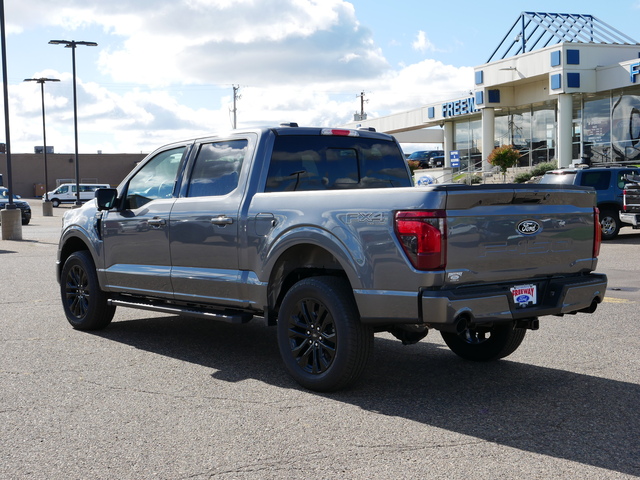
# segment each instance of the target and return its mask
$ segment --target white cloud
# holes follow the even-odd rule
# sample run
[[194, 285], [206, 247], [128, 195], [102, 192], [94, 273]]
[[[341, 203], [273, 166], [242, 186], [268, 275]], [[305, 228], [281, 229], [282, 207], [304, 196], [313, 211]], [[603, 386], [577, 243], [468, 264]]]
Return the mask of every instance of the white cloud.
[[[238, 102], [238, 125], [243, 127], [295, 121], [302, 125], [338, 125], [348, 122], [361, 107], [356, 95], [364, 90], [368, 101], [364, 108], [371, 117], [417, 108], [423, 104], [462, 95], [472, 87], [473, 69], [452, 67], [430, 59], [393, 69], [374, 40], [371, 32], [359, 24], [352, 4], [342, 0], [114, 0], [65, 0], [63, 8], [46, 0], [22, 0], [9, 5], [14, 34], [25, 36], [44, 26], [62, 38], [84, 37], [96, 27], [101, 30], [97, 63], [101, 72], [91, 75], [85, 56], [78, 76], [79, 138], [81, 151], [92, 152], [99, 149], [106, 153], [149, 151], [170, 141], [204, 135], [230, 128], [231, 84], [241, 84], [242, 99]], [[71, 79], [68, 72], [47, 71], [34, 76], [52, 76], [63, 80], [58, 84], [47, 84], [47, 141], [59, 152], [73, 151]], [[33, 146], [41, 144], [40, 97], [33, 84], [12, 85], [12, 151], [33, 151]], [[434, 49], [424, 32], [420, 32], [413, 47], [425, 52]], [[227, 93], [219, 99], [222, 85]], [[34, 11], [48, 12], [43, 15], [32, 15]], [[219, 97], [210, 96], [214, 89]]]
[[412, 44], [413, 49], [418, 51], [422, 53], [426, 53], [428, 51], [435, 51], [435, 47], [428, 38], [424, 31], [419, 31], [417, 35], [416, 39]]

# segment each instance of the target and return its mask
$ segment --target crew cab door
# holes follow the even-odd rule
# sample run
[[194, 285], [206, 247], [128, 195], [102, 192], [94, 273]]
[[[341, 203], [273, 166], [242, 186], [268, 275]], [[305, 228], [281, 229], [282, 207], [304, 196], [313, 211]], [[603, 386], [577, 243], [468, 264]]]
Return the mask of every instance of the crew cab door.
[[175, 146], [159, 152], [151, 158], [130, 178], [121, 194], [120, 209], [104, 212], [102, 230], [107, 288], [114, 291], [161, 297], [171, 297], [173, 293], [170, 277], [171, 263], [169, 244], [169, 216], [175, 200], [173, 193], [180, 165], [187, 146]]
[[241, 278], [238, 257], [239, 210], [244, 193], [243, 185], [247, 175], [246, 158], [250, 149], [250, 139], [244, 138], [202, 142], [194, 147], [196, 155], [186, 174], [181, 194], [174, 204], [170, 218], [170, 251], [173, 265], [171, 275], [175, 300], [235, 306], [242, 305], [239, 292]]

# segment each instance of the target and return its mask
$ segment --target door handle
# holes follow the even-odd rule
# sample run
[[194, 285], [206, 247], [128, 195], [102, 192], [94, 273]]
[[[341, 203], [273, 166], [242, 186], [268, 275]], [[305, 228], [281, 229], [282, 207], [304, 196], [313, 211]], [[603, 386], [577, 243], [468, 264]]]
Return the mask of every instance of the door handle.
[[156, 228], [158, 228], [166, 225], [166, 220], [161, 218], [155, 217], [147, 221], [149, 226]]
[[232, 218], [225, 215], [219, 215], [219, 216], [212, 218], [210, 222], [215, 225], [223, 225], [221, 226], [232, 224], [234, 220]]

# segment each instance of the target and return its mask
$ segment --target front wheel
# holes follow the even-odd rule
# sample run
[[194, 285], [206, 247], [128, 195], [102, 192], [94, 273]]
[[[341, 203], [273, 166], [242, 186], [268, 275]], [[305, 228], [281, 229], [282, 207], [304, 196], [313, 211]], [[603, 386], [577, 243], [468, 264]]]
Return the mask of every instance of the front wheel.
[[488, 327], [484, 326], [477, 326], [465, 330], [459, 334], [445, 332], [441, 332], [441, 336], [452, 352], [467, 360], [478, 361], [491, 361], [506, 357], [517, 350], [525, 336], [526, 330], [522, 328], [516, 328], [512, 322], [505, 324], [499, 324]]
[[325, 392], [338, 390], [355, 382], [365, 369], [373, 347], [373, 330], [361, 323], [357, 307], [350, 286], [345, 280], [334, 277], [323, 276], [303, 279], [294, 285], [286, 294], [281, 305], [278, 317], [277, 335], [280, 352], [287, 371], [299, 383], [304, 387], [312, 390]]
[[60, 204], [61, 203], [59, 199], [55, 198], [51, 200], [51, 202], [52, 206], [58, 208]]
[[621, 227], [621, 223], [618, 211], [614, 210], [603, 210], [600, 214], [600, 222], [603, 240], [611, 240], [617, 236]]
[[106, 327], [111, 321], [115, 313], [115, 306], [108, 305], [106, 293], [100, 289], [94, 263], [90, 254], [85, 251], [78, 251], [69, 256], [64, 264], [60, 281], [61, 297], [65, 314], [69, 323], [77, 330], [94, 330]]

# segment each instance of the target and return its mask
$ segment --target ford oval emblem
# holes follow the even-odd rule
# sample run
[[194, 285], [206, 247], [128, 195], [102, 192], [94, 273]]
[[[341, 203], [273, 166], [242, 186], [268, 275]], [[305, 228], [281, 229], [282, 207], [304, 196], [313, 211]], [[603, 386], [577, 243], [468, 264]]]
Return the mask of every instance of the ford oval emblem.
[[516, 228], [519, 233], [525, 235], [533, 235], [539, 232], [541, 228], [540, 224], [533, 220], [525, 220], [518, 223]]

